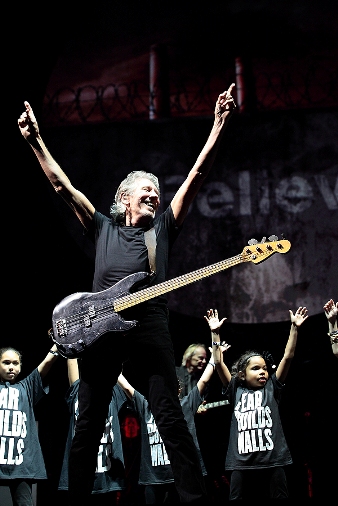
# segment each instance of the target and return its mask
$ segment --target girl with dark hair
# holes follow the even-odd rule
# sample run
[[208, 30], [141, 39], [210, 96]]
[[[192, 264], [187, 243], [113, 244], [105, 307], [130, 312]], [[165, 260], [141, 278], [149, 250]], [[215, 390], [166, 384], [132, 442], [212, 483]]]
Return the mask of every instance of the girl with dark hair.
[[57, 348], [54, 344], [44, 359], [28, 376], [20, 381], [16, 380], [21, 371], [22, 363], [21, 353], [13, 347], [6, 347], [0, 348], [0, 461], [0, 498], [11, 496], [14, 506], [33, 506], [32, 484], [47, 477], [42, 451], [40, 446], [38, 432], [34, 412], [34, 406], [48, 391], [48, 386], [43, 384], [43, 380], [58, 356]]
[[259, 353], [255, 350], [245, 351], [233, 365], [230, 372], [223, 360], [223, 354], [225, 343], [220, 341], [219, 329], [224, 320], [219, 321], [217, 310], [210, 309], [205, 317], [213, 333], [212, 351], [216, 368], [225, 389], [225, 394], [233, 410], [230, 427], [230, 435], [224, 469], [231, 472], [229, 500], [235, 500], [252, 499], [256, 491], [262, 499], [265, 493], [269, 499], [288, 499], [287, 483], [284, 466], [292, 464], [292, 459], [283, 430], [279, 410], [279, 404], [285, 380], [289, 370], [295, 351], [299, 328], [308, 316], [307, 307], [299, 307], [295, 313], [290, 310], [291, 327], [289, 336], [282, 359], [277, 367], [273, 368], [272, 357], [268, 352]]

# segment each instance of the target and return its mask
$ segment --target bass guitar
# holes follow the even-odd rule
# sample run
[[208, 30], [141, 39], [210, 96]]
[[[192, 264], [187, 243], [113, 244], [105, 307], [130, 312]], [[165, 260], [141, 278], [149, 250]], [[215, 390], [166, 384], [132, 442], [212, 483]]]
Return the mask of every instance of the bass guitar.
[[150, 279], [150, 273], [140, 272], [129, 275], [107, 289], [99, 292], [78, 292], [66, 297], [54, 308], [52, 316], [52, 328], [49, 333], [59, 352], [64, 358], [77, 358], [90, 347], [104, 334], [108, 332], [126, 333], [138, 324], [136, 320], [126, 320], [120, 315], [121, 311], [181, 287], [185, 286], [239, 264], [246, 262], [260, 263], [276, 253], [287, 253], [291, 247], [290, 242], [284, 239], [280, 240], [275, 236], [271, 236], [267, 242], [265, 238], [259, 243], [252, 239], [241, 253], [233, 257], [158, 284], [137, 290], [140, 285]]

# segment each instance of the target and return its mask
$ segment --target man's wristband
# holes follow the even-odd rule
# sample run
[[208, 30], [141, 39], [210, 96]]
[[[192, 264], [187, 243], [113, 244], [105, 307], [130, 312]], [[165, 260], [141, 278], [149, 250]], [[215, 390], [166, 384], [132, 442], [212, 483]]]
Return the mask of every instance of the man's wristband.
[[224, 341], [220, 342], [220, 341], [215, 342], [214, 340], [212, 343], [213, 346], [217, 346], [217, 347], [221, 346], [225, 346], [226, 344], [226, 342]]
[[215, 363], [211, 361], [207, 362], [214, 368], [215, 368]]
[[331, 344], [338, 344], [338, 330], [334, 330], [334, 331], [328, 333], [328, 336], [329, 334]]
[[59, 356], [59, 353], [57, 351], [49, 350], [49, 353], [53, 354], [55, 356]]

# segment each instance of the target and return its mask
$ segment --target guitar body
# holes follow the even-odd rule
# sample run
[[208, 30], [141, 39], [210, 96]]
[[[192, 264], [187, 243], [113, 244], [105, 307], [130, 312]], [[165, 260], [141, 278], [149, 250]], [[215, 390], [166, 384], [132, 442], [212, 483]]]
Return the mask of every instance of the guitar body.
[[133, 320], [129, 321], [124, 320], [118, 312], [114, 311], [114, 303], [118, 298], [129, 295], [136, 286], [144, 282], [149, 278], [149, 274], [144, 271], [129, 275], [111, 287], [103, 291], [91, 293], [92, 292], [81, 292], [70, 295], [65, 298], [54, 308], [52, 316], [52, 328], [53, 332], [52, 339], [56, 345], [60, 354], [66, 358], [77, 358], [89, 347], [95, 344], [102, 335], [108, 332], [113, 332], [124, 333], [131, 329], [137, 325], [137, 321]]

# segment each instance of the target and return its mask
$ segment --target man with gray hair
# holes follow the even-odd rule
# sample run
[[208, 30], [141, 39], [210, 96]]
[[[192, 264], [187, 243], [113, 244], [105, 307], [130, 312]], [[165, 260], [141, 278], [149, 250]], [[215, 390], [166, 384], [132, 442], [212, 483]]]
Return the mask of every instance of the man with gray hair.
[[[163, 294], [122, 311], [123, 317], [118, 315], [118, 322], [123, 326], [123, 319], [138, 322], [125, 335], [111, 330], [103, 334], [97, 342], [82, 353], [80, 369], [79, 410], [69, 460], [69, 488], [70, 506], [85, 506], [90, 498], [95, 472], [97, 449], [103, 430], [112, 390], [122, 369], [122, 363], [128, 358], [138, 378], [143, 380], [143, 392], [148, 401], [171, 462], [175, 483], [181, 502], [191, 504], [206, 504], [207, 498], [197, 451], [183, 415], [177, 392], [177, 381], [173, 345], [169, 331], [167, 301]], [[167, 280], [168, 260], [174, 242], [180, 231], [190, 206], [211, 169], [227, 124], [236, 106], [232, 94], [234, 83], [229, 88], [218, 96], [214, 112], [214, 120], [210, 134], [197, 160], [165, 211], [155, 218], [160, 202], [160, 190], [156, 176], [143, 171], [130, 173], [117, 190], [110, 217], [101, 214], [81, 191], [76, 189], [48, 150], [41, 137], [36, 119], [29, 103], [25, 101], [25, 109], [18, 121], [20, 131], [31, 147], [47, 177], [55, 190], [73, 210], [88, 236], [95, 243], [95, 268], [92, 289], [95, 294], [117, 286], [139, 273], [153, 273], [149, 278], [151, 288]], [[149, 232], [155, 232], [156, 247], [152, 249]], [[147, 252], [156, 250], [156, 261], [150, 259]]]
[[202, 343], [193, 343], [187, 347], [183, 354], [181, 366], [176, 367], [176, 373], [180, 383], [181, 390], [180, 397], [184, 397], [192, 390], [199, 380], [204, 370], [207, 363], [207, 351], [206, 346]]

